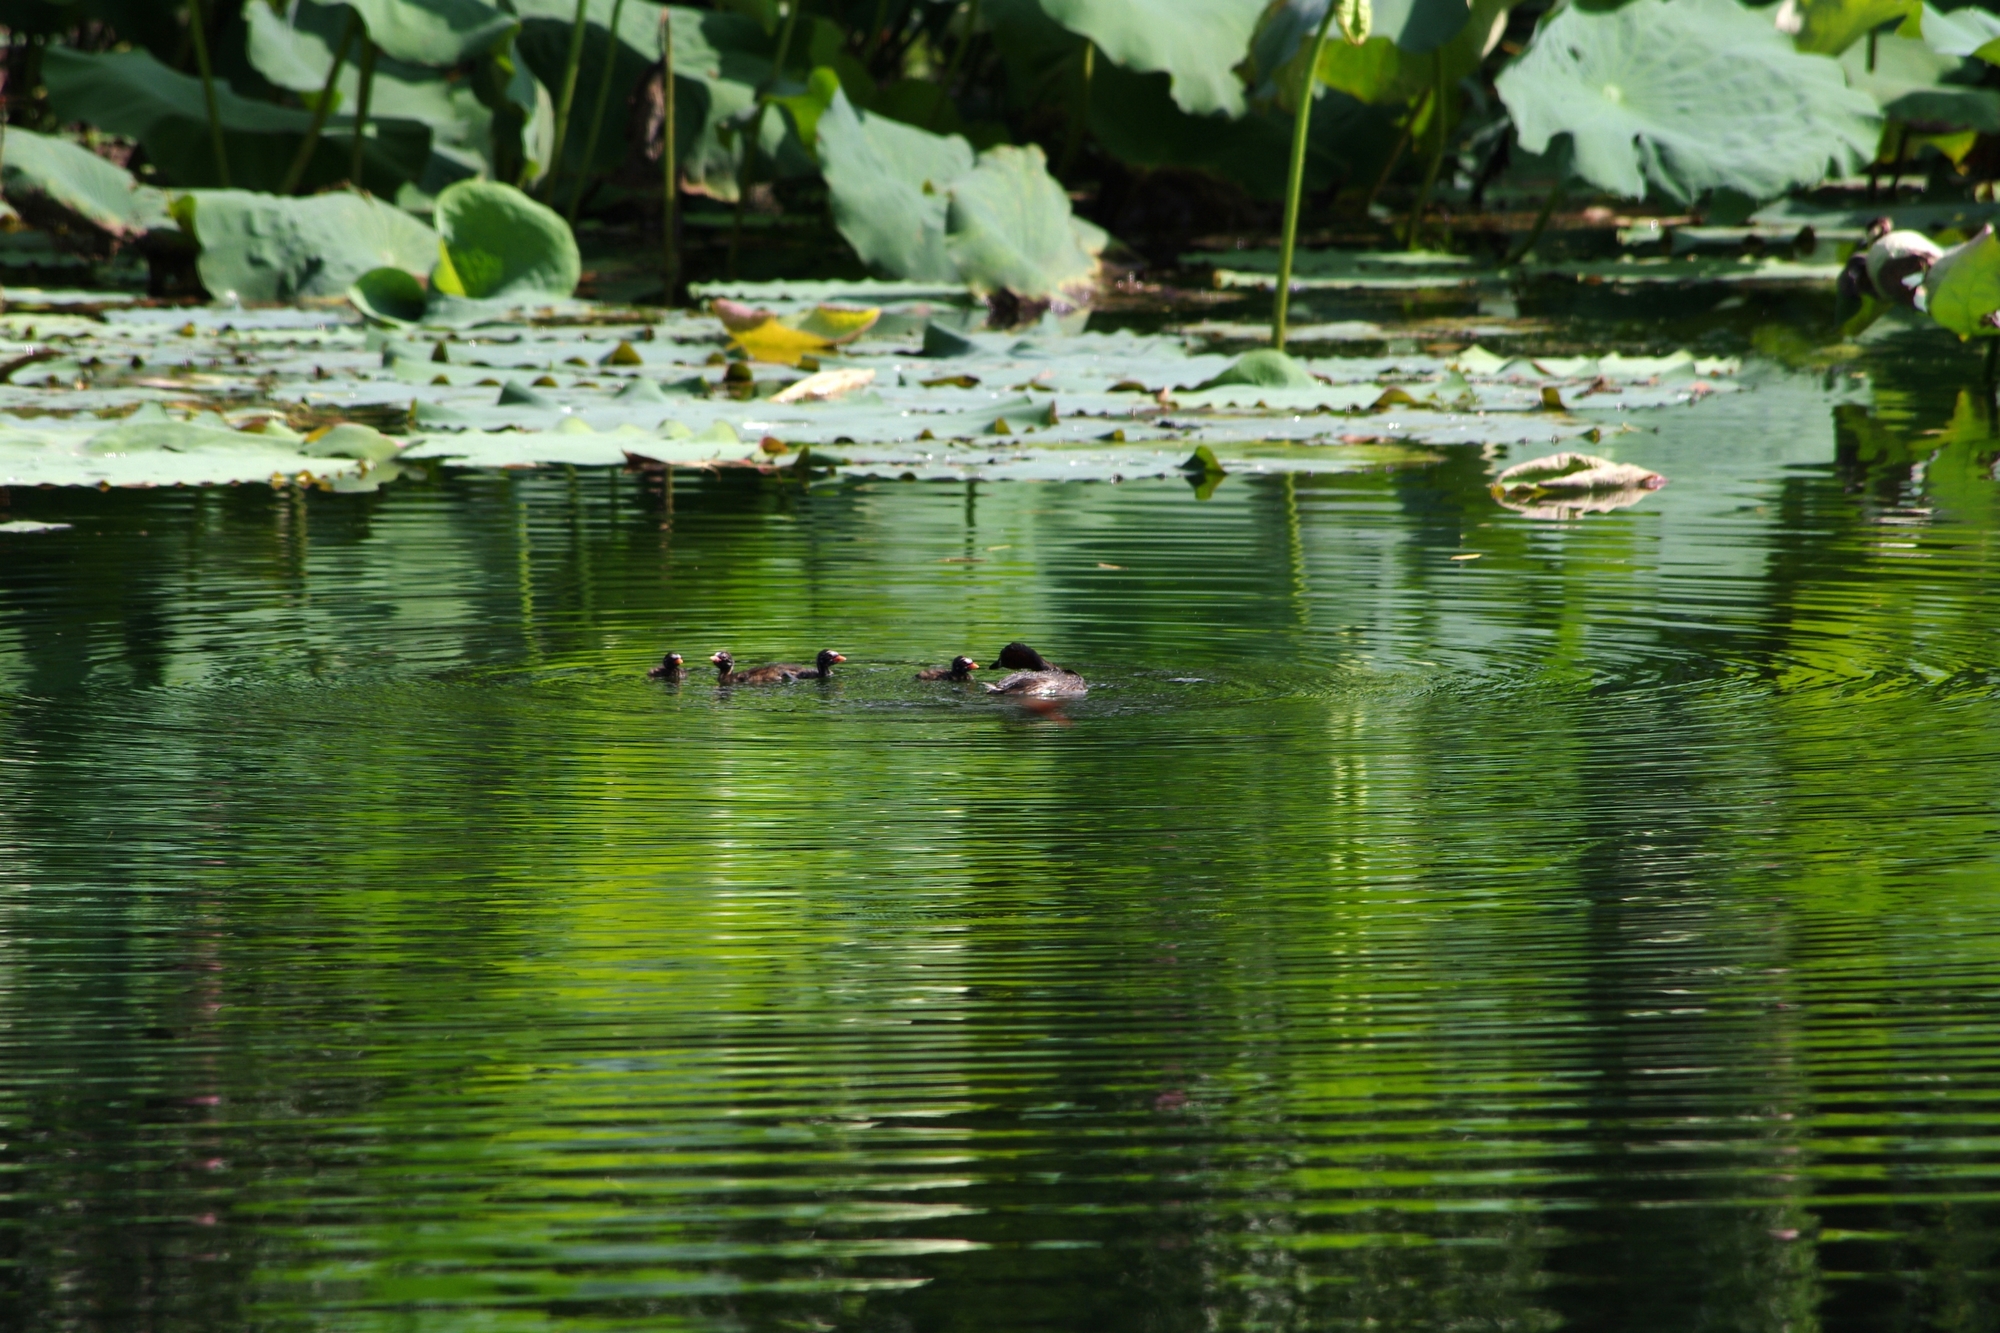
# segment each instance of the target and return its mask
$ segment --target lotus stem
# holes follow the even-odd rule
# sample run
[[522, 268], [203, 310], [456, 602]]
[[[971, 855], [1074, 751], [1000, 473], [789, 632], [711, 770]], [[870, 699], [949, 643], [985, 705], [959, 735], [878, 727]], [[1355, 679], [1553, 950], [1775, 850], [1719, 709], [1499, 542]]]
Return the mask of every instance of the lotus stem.
[[675, 304], [679, 267], [677, 127], [673, 64], [673, 41], [670, 8], [662, 6], [661, 27], [663, 98], [663, 136], [662, 155], [665, 188], [663, 213], [665, 292], [665, 303], [669, 308]]
[[889, 0], [878, 0], [874, 15], [874, 19], [861, 59], [865, 65], [871, 65], [883, 43], [887, 23]]
[[[590, 177], [607, 107], [616, 64], [619, 23], [626, 0], [614, 0], [607, 49], [582, 163], [568, 214], [568, 222], [574, 227]], [[667, 77], [667, 91], [671, 91], [671, 73]]]
[[218, 98], [208, 50], [204, 16], [200, 0], [189, 0], [189, 30], [203, 87], [213, 157], [220, 184], [223, 188], [231, 188], [231, 179], [220, 118]]
[[1095, 42], [1086, 37], [1082, 55], [1080, 90], [1077, 109], [1067, 133], [1063, 154], [1055, 174], [1060, 178], [1067, 176], [1087, 128], [1094, 71]]
[[1446, 146], [1448, 109], [1445, 82], [1443, 48], [1439, 47], [1433, 53], [1434, 94], [1432, 102], [1434, 141], [1433, 151], [1423, 182], [1409, 218], [1405, 240], [1405, 250], [1414, 251], [1417, 246], [1419, 228], [1440, 172]]
[[542, 192], [546, 201], [553, 203], [558, 178], [560, 174], [588, 23], [588, 0], [577, 0], [557, 105], [550, 164], [544, 179]]
[[[967, 50], [971, 43], [974, 30], [979, 18], [979, 0], [968, 0], [965, 31], [962, 39], [957, 45], [940, 82], [940, 87], [948, 92], [955, 82]], [[1089, 56], [1087, 52], [1086, 57], [1086, 82], [1088, 78], [1088, 66]]]
[[359, 84], [357, 96], [349, 177], [350, 184], [362, 189], [366, 133], [378, 49], [370, 37], [364, 34], [359, 65]]
[[320, 94], [308, 132], [278, 191], [282, 195], [290, 195], [298, 188], [321, 138], [336, 95], [336, 85], [360, 23], [358, 12], [350, 8], [339, 46]]
[[728, 274], [735, 277], [741, 245], [745, 202], [761, 140], [761, 128], [769, 105], [767, 96], [782, 74], [788, 59], [798, 20], [804, 6], [804, 0], [791, 0], [769, 74], [759, 89], [756, 111], [749, 126], [738, 175], [738, 196], [735, 202], [732, 232], [728, 257]]
[[1304, 172], [1312, 108], [1318, 84], [1318, 68], [1338, 6], [1335, 0], [1330, 0], [1314, 38], [1297, 97], [1288, 173], [1285, 212], [1280, 254], [1279, 274], [1273, 314], [1272, 346], [1281, 353], [1286, 345], [1291, 281], [1304, 182]]
[[1564, 177], [1559, 173], [1531, 228], [1520, 244], [1503, 260], [1503, 267], [1510, 267], [1519, 263], [1531, 252], [1541, 237], [1564, 195]]

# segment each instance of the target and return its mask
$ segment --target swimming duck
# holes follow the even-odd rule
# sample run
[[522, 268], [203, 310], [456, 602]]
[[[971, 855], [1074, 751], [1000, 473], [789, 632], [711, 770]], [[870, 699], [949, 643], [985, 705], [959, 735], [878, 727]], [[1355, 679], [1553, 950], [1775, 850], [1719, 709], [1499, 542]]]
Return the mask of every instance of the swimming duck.
[[1008, 644], [997, 657], [997, 664], [1013, 672], [998, 683], [985, 685], [987, 692], [1036, 697], [1074, 697], [1087, 693], [1087, 683], [1079, 673], [1052, 663], [1019, 640]]
[[665, 655], [659, 665], [650, 669], [647, 673], [649, 679], [678, 681], [684, 678], [686, 673], [682, 654], [670, 652]]
[[972, 672], [979, 669], [980, 664], [966, 656], [961, 655], [954, 658], [948, 667], [924, 669], [916, 674], [916, 680], [923, 681], [951, 680], [958, 682], [970, 681]]
[[833, 664], [847, 660], [834, 650], [823, 650], [818, 654], [815, 667], [810, 668], [790, 663], [774, 663], [735, 671], [733, 656], [726, 651], [717, 652], [709, 659], [717, 668], [719, 685], [757, 685], [795, 682], [800, 680], [831, 679]]

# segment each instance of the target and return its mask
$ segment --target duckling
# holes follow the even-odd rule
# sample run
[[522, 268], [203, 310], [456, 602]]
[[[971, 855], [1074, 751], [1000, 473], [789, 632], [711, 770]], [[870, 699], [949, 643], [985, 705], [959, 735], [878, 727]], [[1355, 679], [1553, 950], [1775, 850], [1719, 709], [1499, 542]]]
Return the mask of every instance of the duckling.
[[816, 659], [816, 667], [810, 668], [790, 663], [774, 663], [735, 671], [733, 656], [726, 651], [717, 652], [709, 659], [718, 669], [718, 685], [757, 685], [787, 683], [811, 679], [830, 679], [833, 664], [847, 660], [834, 650], [823, 650]]
[[915, 678], [919, 681], [949, 680], [962, 683], [970, 680], [972, 672], [980, 669], [980, 664], [966, 656], [961, 655], [954, 658], [948, 667], [926, 669], [918, 672]]
[[682, 655], [675, 652], [668, 652], [663, 658], [659, 665], [653, 667], [647, 673], [648, 679], [675, 681], [679, 681], [685, 678], [686, 672]]
[[1013, 641], [1003, 649], [997, 660], [997, 664], [1013, 672], [997, 684], [986, 684], [986, 692], [1035, 697], [1076, 697], [1087, 692], [1088, 684], [1079, 673], [1052, 663], [1020, 641]]

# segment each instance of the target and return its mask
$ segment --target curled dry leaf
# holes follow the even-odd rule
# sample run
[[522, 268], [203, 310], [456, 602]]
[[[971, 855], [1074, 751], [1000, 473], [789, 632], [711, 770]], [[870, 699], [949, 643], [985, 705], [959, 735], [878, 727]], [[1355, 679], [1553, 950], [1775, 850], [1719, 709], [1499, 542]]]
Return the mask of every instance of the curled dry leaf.
[[1607, 512], [1633, 504], [1666, 484], [1666, 477], [1631, 464], [1619, 463], [1587, 454], [1563, 452], [1519, 464], [1502, 471], [1489, 490], [1502, 505], [1533, 518], [1569, 518], [1586, 512]]
[[772, 403], [786, 404], [810, 401], [824, 401], [835, 398], [872, 383], [877, 375], [874, 369], [849, 368], [817, 372], [793, 383], [772, 397]]

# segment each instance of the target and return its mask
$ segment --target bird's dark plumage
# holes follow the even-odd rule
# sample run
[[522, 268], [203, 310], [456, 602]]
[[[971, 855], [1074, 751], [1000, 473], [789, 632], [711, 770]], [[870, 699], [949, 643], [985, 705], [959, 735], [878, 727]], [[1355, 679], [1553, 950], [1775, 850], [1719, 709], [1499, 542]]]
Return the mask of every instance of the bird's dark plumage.
[[1041, 697], [1073, 697], [1087, 693], [1087, 683], [1079, 673], [1052, 663], [1020, 640], [1008, 644], [997, 657], [997, 664], [1013, 672], [997, 684], [986, 684], [986, 691], [993, 693]]
[[947, 680], [962, 682], [971, 680], [971, 672], [979, 669], [980, 664], [966, 656], [961, 655], [954, 658], [948, 667], [925, 669], [917, 673], [916, 679], [920, 681], [930, 681]]
[[735, 671], [732, 655], [725, 651], [714, 654], [710, 660], [718, 669], [718, 685], [754, 685], [788, 683], [804, 680], [831, 680], [833, 664], [847, 660], [842, 655], [830, 649], [819, 653], [814, 667], [785, 663], [774, 663]]
[[686, 673], [682, 654], [669, 652], [665, 655], [660, 664], [650, 669], [647, 674], [649, 679], [662, 680], [682, 680]]

